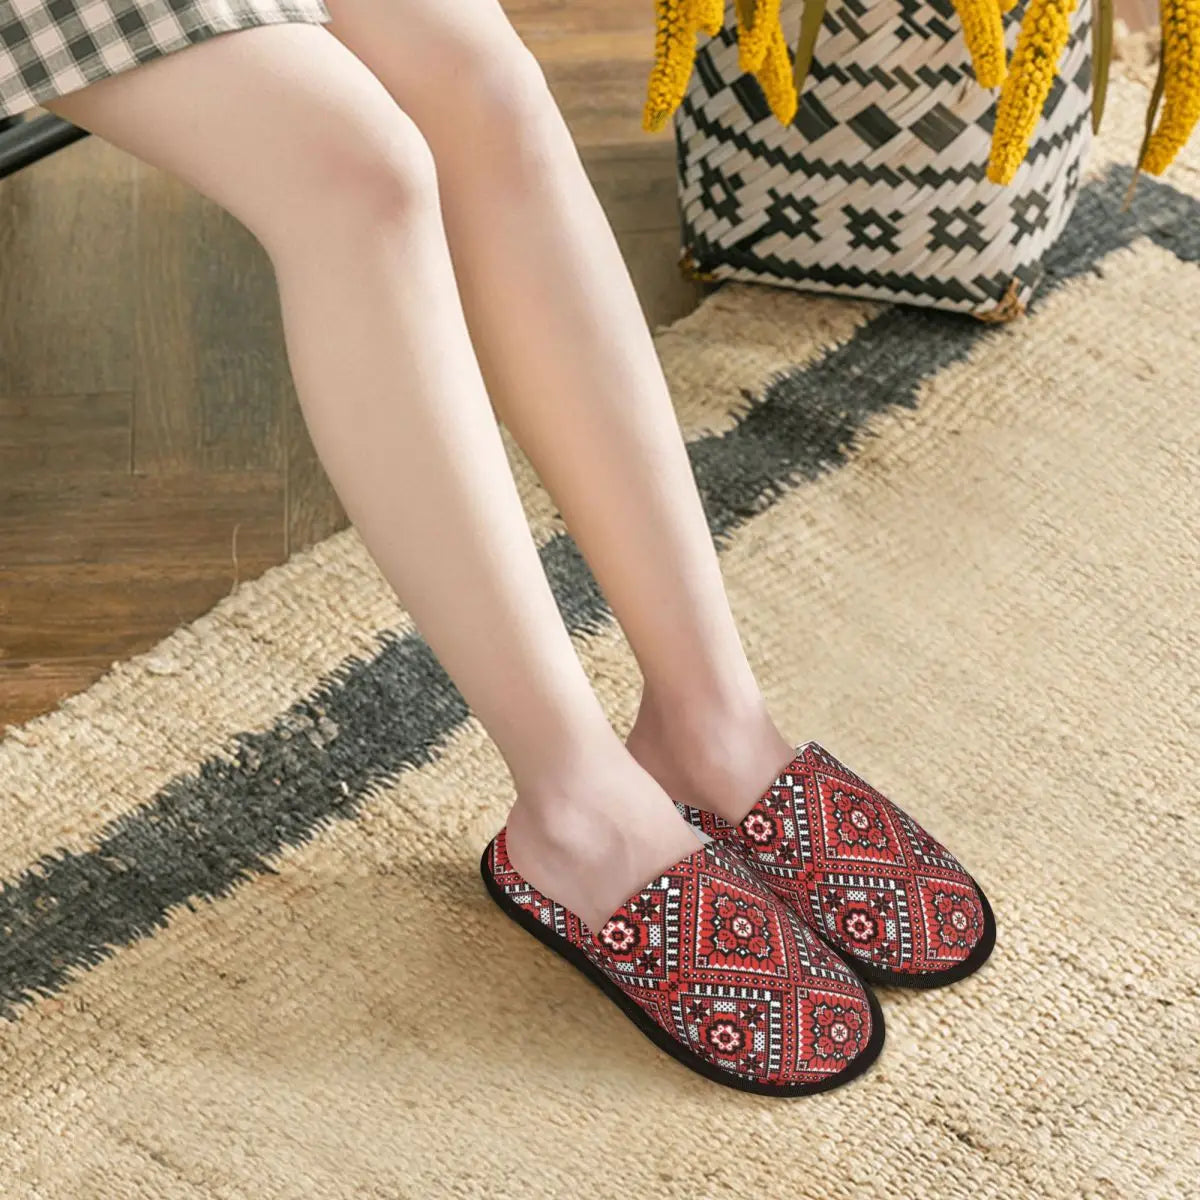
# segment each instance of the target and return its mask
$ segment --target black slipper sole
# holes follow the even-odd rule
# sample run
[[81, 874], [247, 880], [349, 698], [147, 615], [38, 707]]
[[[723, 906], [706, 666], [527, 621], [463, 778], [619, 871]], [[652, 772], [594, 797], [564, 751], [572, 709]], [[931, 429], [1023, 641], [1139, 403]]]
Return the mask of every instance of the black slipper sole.
[[994, 947], [996, 934], [996, 923], [991, 905], [979, 884], [972, 878], [971, 882], [979, 893], [984, 914], [984, 931], [969, 956], [961, 962], [943, 971], [928, 972], [917, 974], [890, 971], [852, 955], [842, 947], [831, 942], [825, 934], [814, 926], [814, 931], [851, 966], [860, 977], [871, 984], [901, 988], [928, 990], [952, 984], [974, 973], [988, 960]]
[[[744, 1078], [718, 1067], [698, 1055], [669, 1034], [605, 975], [579, 950], [506, 897], [488, 869], [490, 845], [484, 850], [480, 863], [481, 876], [491, 898], [504, 913], [551, 950], [568, 961], [609, 997], [646, 1037], [680, 1063], [697, 1073], [719, 1084], [745, 1092], [782, 1097], [800, 1096], [834, 1089], [861, 1075], [878, 1057], [882, 1049], [885, 1033], [883, 1013], [874, 994], [864, 986], [872, 1019], [872, 1035], [861, 1053], [842, 1072], [816, 1082], [776, 1086]], [[861, 979], [859, 967], [834, 947], [839, 958]]]

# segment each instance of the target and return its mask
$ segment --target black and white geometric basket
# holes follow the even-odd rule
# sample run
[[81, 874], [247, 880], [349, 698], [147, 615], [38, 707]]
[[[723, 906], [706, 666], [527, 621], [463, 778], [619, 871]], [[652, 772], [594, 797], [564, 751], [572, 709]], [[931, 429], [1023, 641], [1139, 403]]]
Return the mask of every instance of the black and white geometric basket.
[[[1025, 162], [1010, 186], [989, 183], [986, 171], [998, 92], [984, 89], [975, 80], [958, 16], [950, 0], [829, 0], [797, 115], [787, 128], [769, 111], [758, 81], [738, 68], [735, 0], [727, 0], [724, 29], [700, 43], [685, 99], [674, 115], [684, 272], [695, 279], [747, 281], [968, 312], [990, 319], [1007, 319], [1024, 310], [1041, 277], [1041, 260], [1071, 215], [1091, 140], [1092, 0], [1080, 0], [1072, 19], [1071, 35]], [[796, 45], [803, 0], [782, 0], [783, 28], [790, 48]], [[1022, 0], [1004, 19], [1010, 58], [1027, 3]]]

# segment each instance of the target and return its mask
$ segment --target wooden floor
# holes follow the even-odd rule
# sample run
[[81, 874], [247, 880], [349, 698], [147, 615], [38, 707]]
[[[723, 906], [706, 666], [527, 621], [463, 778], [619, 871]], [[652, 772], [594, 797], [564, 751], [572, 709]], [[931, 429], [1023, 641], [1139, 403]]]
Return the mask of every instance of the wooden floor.
[[[178, 182], [92, 137], [0, 182], [0, 727], [27, 720], [208, 609], [233, 587], [346, 524], [305, 433], [287, 369], [272, 270], [262, 249], [234, 219]], [[640, 0], [505, 0], [515, 25], [544, 67], [623, 249], [649, 322], [655, 327], [693, 309], [702, 292], [679, 273], [672, 133], [647, 135], [639, 124], [653, 44], [652, 6]], [[1132, 18], [1148, 0], [1121, 0]]]

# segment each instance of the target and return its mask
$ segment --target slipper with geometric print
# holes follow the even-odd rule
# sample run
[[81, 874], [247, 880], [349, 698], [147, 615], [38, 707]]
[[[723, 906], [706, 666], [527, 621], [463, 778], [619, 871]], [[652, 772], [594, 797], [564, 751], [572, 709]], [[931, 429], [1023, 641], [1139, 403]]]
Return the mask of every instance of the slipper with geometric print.
[[504, 827], [484, 850], [480, 866], [486, 889], [502, 911], [593, 981], [649, 1039], [680, 1062], [708, 1079], [739, 1090], [783, 1097], [826, 1091], [859, 1076], [879, 1055], [885, 1036], [880, 1004], [851, 967], [760, 882], [737, 851], [707, 841], [631, 895], [594, 934], [578, 916], [532, 887], [509, 862]]
[[987, 960], [995, 943], [995, 918], [985, 894], [956, 857], [910, 816], [821, 746], [812, 741], [794, 747], [794, 756], [737, 826], [710, 812], [682, 804], [677, 805], [691, 823], [718, 842], [736, 846], [765, 885], [800, 914], [832, 947], [849, 956], [858, 974], [871, 983], [914, 988], [937, 988], [969, 976]]

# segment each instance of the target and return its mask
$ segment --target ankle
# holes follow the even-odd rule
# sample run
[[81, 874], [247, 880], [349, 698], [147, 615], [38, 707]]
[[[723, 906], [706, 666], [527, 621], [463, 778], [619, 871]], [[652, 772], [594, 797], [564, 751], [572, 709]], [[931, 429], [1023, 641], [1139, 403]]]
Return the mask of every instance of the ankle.
[[654, 778], [626, 753], [625, 760], [557, 787], [519, 793], [506, 819], [508, 855], [515, 869], [538, 890], [580, 916], [590, 928], [599, 928], [616, 907], [651, 879], [701, 844]]
[[615, 778], [623, 764], [628, 771], [628, 752], [619, 735], [606, 718], [601, 722], [589, 724], [579, 720], [573, 721], [568, 729], [540, 729], [535, 735], [526, 730], [522, 732], [522, 741], [515, 749], [510, 738], [500, 746], [513, 787], [525, 806], [553, 806], [562, 797], [571, 797], [609, 778]]
[[552, 829], [565, 827], [565, 836], [572, 837], [571, 824], [601, 824], [612, 818], [615, 801], [637, 790], [656, 786], [630, 754], [615, 732], [611, 731], [611, 745], [582, 747], [574, 754], [559, 754], [520, 776], [513, 774], [515, 797], [513, 807], [527, 822]]
[[625, 742], [632, 756], [655, 777], [674, 800], [716, 813], [733, 824], [741, 820], [791, 758], [795, 747], [773, 723], [761, 693], [733, 704], [700, 700], [668, 706], [647, 692]]

